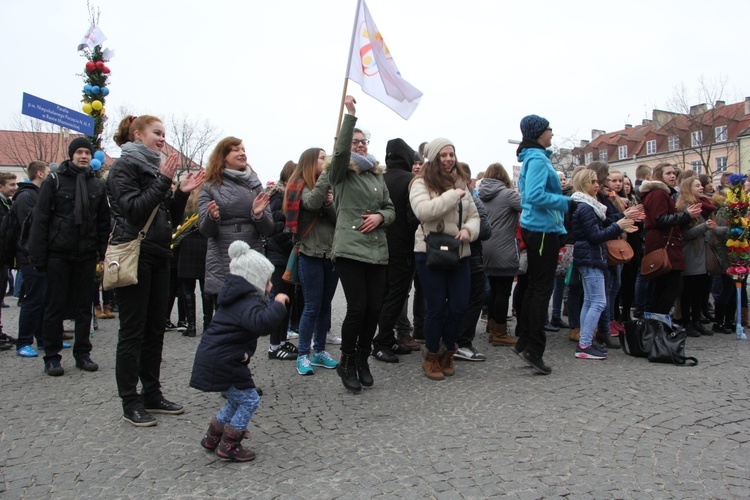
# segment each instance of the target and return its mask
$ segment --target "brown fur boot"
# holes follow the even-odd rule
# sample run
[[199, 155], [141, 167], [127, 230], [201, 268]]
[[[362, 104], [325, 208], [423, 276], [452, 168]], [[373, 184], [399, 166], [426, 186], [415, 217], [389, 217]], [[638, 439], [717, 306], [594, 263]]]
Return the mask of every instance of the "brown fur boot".
[[444, 380], [444, 375], [441, 368], [439, 356], [441, 356], [437, 353], [432, 353], [425, 350], [424, 359], [422, 363], [422, 366], [426, 376], [432, 380]]
[[577, 342], [576, 343], [580, 341], [580, 328], [570, 328], [569, 333], [569, 341], [573, 342]]
[[509, 335], [507, 329], [507, 324], [495, 324], [495, 326], [491, 340], [492, 346], [511, 346], [516, 344], [517, 339]]
[[206, 433], [200, 444], [206, 449], [211, 450], [215, 450], [219, 444], [223, 435], [224, 429], [224, 425], [219, 422], [215, 417], [213, 417]]
[[453, 376], [455, 373], [453, 360], [453, 356], [457, 350], [449, 350], [447, 349], [440, 354], [439, 362], [441, 371], [444, 376]]

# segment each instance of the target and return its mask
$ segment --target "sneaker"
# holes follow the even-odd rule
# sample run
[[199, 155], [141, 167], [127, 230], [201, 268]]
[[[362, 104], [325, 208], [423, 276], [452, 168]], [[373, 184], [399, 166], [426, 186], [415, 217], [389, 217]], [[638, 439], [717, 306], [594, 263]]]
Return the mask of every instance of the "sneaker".
[[334, 369], [338, 366], [338, 362], [334, 359], [326, 351], [322, 351], [318, 353], [314, 353], [309, 363], [314, 366], [318, 366], [329, 369]]
[[169, 319], [166, 323], [166, 328], [164, 328], [168, 331], [172, 331], [177, 330], [177, 325], [173, 324]]
[[185, 331], [188, 327], [188, 325], [186, 321], [178, 321], [176, 328], [177, 331]]
[[291, 329], [288, 329], [287, 334], [287, 339], [297, 339], [299, 336], [298, 332]]
[[15, 347], [15, 345], [13, 344], [7, 343], [0, 341], [0, 351], [4, 351], [9, 350]]
[[94, 372], [98, 370], [98, 364], [92, 361], [91, 356], [87, 353], [79, 356], [76, 360], [76, 367], [89, 372]]
[[[274, 350], [269, 347], [268, 354], [268, 359], [289, 360], [296, 360], [298, 356], [298, 352], [296, 347], [291, 344], [288, 342]], [[290, 345], [293, 347], [294, 351], [289, 348], [284, 347]]]
[[125, 412], [123, 416], [123, 420], [132, 424], [137, 427], [143, 427], [156, 426], [157, 422], [154, 417], [145, 410], [146, 409], [138, 408], [137, 409], [130, 411]]
[[64, 374], [64, 370], [61, 364], [59, 359], [53, 359], [46, 362], [44, 369], [45, 373], [50, 376], [61, 376]]
[[64, 349], [68, 349], [72, 347], [72, 345], [70, 343], [62, 341], [62, 348]]
[[390, 349], [380, 348], [371, 353], [373, 357], [378, 360], [387, 363], [398, 363], [399, 359]]
[[522, 359], [539, 373], [544, 375], [548, 375], [552, 373], [552, 368], [545, 364], [542, 357], [540, 355], [539, 357], [532, 354], [527, 351], [523, 351], [520, 355]]
[[331, 331], [330, 330], [327, 334], [326, 340], [326, 344], [339, 345], [343, 342], [342, 341], [341, 337], [335, 333]]
[[733, 333], [733, 331], [718, 323], [714, 323], [712, 330], [713, 332], [725, 334], [729, 334]]
[[38, 352], [30, 345], [27, 345], [19, 349], [17, 349], [17, 355], [23, 357], [27, 358], [36, 357], [38, 356]]
[[298, 374], [303, 376], [314, 375], [314, 369], [313, 369], [308, 355], [299, 355], [296, 361], [296, 367]]
[[575, 352], [575, 357], [579, 359], [602, 360], [607, 359], [607, 353], [602, 351], [598, 349], [593, 345], [588, 346], [584, 348], [579, 345]]
[[459, 347], [456, 352], [453, 356], [454, 358], [469, 361], [486, 361], [486, 356], [480, 353], [473, 347], [469, 346], [470, 347]]
[[183, 406], [169, 401], [162, 396], [157, 400], [149, 402], [144, 402], [144, 406], [147, 413], [168, 414], [176, 415], [185, 413]]

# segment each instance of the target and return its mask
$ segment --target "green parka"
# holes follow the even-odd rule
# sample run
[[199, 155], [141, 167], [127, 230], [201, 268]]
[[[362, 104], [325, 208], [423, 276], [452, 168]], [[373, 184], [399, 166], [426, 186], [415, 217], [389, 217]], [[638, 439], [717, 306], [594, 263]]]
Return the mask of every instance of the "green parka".
[[[333, 191], [337, 217], [333, 243], [332, 258], [342, 257], [373, 264], [387, 265], [389, 259], [385, 227], [395, 220], [395, 210], [382, 175], [384, 169], [376, 165], [374, 170], [362, 172], [351, 160], [351, 145], [356, 116], [345, 115], [332, 161], [328, 169], [329, 181]], [[369, 233], [362, 233], [358, 230], [364, 220], [361, 215], [377, 212], [383, 216], [383, 224]]]
[[310, 257], [325, 258], [330, 258], [335, 228], [336, 215], [335, 204], [324, 206], [325, 199], [329, 188], [328, 172], [323, 172], [312, 189], [304, 186], [301, 197], [301, 209], [299, 215], [299, 235], [304, 235], [317, 214], [317, 222], [301, 242], [300, 247], [300, 253]]

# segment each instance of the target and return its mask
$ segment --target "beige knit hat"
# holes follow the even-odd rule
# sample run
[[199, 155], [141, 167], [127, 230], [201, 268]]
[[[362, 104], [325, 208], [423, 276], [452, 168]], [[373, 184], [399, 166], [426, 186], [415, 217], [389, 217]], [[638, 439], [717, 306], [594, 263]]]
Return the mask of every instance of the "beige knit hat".
[[452, 146], [455, 151], [455, 146], [449, 139], [443, 138], [436, 138], [427, 145], [425, 149], [426, 154], [427, 158], [430, 162], [434, 162], [437, 158], [440, 152], [444, 147], [448, 146]]

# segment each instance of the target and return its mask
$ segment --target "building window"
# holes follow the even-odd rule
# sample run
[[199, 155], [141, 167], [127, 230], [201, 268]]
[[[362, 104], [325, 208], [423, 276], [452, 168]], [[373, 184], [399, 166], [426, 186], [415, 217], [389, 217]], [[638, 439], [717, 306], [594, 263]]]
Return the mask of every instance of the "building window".
[[650, 140], [646, 142], [646, 154], [648, 155], [655, 154], [656, 152], [656, 140]]
[[718, 142], [726, 142], [728, 138], [727, 133], [727, 126], [720, 126], [715, 128], [715, 141]]
[[718, 157], [715, 159], [716, 165], [716, 171], [719, 172], [723, 172], [727, 170], [728, 164], [728, 159], [725, 155], [725, 157]]
[[585, 153], [584, 158], [584, 163], [587, 165], [592, 163], [593, 161], [593, 153]]
[[600, 150], [598, 155], [599, 161], [606, 162], [608, 158], [608, 155], [607, 150]]
[[698, 130], [700, 131], [695, 131], [691, 132], [691, 147], [698, 147], [702, 145], [703, 135], [702, 136], [702, 131]]
[[618, 156], [620, 160], [626, 159], [628, 154], [628, 149], [627, 145], [623, 145], [618, 147]]
[[572, 157], [572, 161], [573, 165], [577, 166], [580, 165], [580, 156], [576, 155], [573, 155]]
[[700, 160], [696, 160], [691, 162], [691, 169], [697, 173], [700, 174], [702, 173], [702, 163]]
[[679, 137], [677, 136], [670, 136], [668, 139], [668, 145], [669, 151], [675, 151], [680, 149], [680, 144]]

